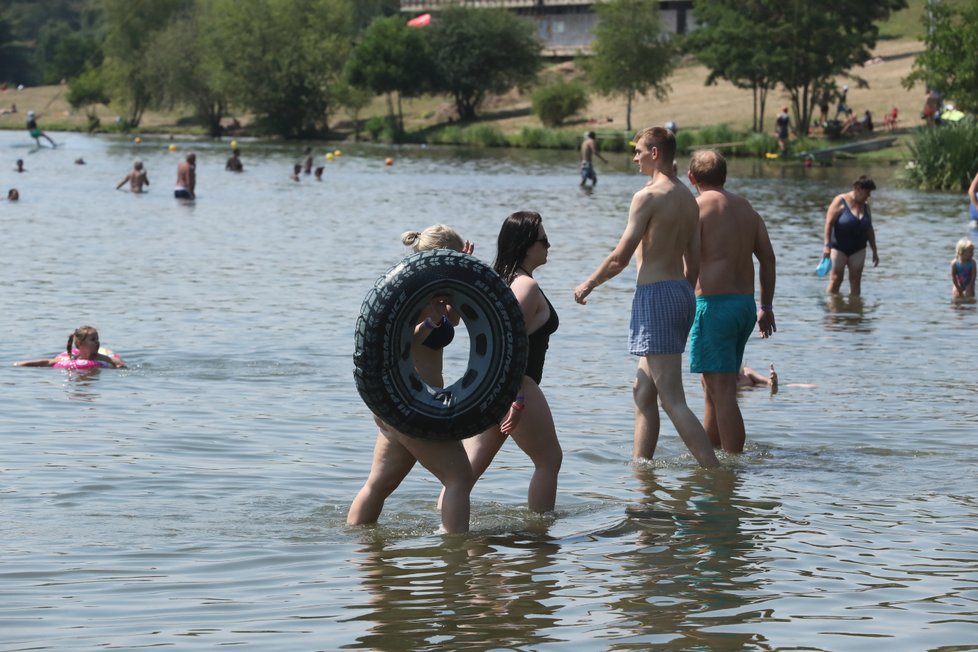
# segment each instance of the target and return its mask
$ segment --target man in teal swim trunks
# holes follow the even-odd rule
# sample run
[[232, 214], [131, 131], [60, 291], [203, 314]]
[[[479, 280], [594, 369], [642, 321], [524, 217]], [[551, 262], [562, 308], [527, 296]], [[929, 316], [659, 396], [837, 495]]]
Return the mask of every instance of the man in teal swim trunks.
[[682, 357], [695, 309], [693, 289], [699, 266], [698, 210], [695, 198], [674, 172], [675, 138], [673, 132], [662, 127], [652, 127], [637, 134], [634, 159], [641, 173], [651, 178], [633, 197], [624, 231], [616, 247], [589, 277], [575, 289], [575, 300], [582, 305], [594, 289], [627, 268], [634, 253], [638, 261], [637, 285], [632, 304], [629, 351], [640, 358], [634, 386], [635, 418], [633, 456], [638, 459], [652, 459], [657, 445], [660, 422], [657, 401], [661, 403], [683, 441], [701, 466], [709, 468], [719, 464], [707, 433], [687, 405], [682, 380]]
[[[743, 419], [737, 403], [737, 377], [742, 365], [744, 349], [756, 322], [761, 338], [767, 338], [776, 331], [773, 302], [776, 279], [776, 258], [764, 221], [747, 200], [725, 190], [726, 164], [722, 156], [714, 150], [703, 150], [694, 154], [690, 164], [688, 178], [698, 191], [700, 234], [700, 267], [697, 285], [696, 315], [690, 338], [690, 363], [692, 372], [701, 373], [705, 394], [704, 423], [713, 445], [727, 452], [738, 453], [743, 451], [746, 437]], [[757, 311], [754, 295], [754, 257], [758, 259], [761, 306]]]

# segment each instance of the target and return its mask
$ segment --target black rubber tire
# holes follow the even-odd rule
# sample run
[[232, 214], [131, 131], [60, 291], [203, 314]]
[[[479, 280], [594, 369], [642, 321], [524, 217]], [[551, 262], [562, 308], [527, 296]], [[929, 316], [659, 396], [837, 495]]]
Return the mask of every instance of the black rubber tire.
[[[458, 440], [470, 437], [501, 421], [518, 392], [526, 366], [527, 350], [526, 329], [521, 309], [511, 290], [493, 269], [473, 256], [446, 249], [439, 249], [412, 254], [390, 269], [366, 295], [357, 324], [355, 340], [354, 373], [357, 389], [367, 406], [386, 423], [412, 437], [435, 440]], [[415, 317], [436, 292], [447, 294], [450, 303], [460, 315], [468, 331], [470, 346], [467, 369], [457, 381], [445, 388], [432, 388], [421, 381], [413, 366], [410, 353]]]

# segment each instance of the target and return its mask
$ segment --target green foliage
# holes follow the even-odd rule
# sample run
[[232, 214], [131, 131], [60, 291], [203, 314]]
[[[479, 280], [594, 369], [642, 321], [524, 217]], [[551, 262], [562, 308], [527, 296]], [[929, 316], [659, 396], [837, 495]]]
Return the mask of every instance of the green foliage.
[[200, 30], [208, 37], [206, 65], [211, 67], [217, 85], [238, 105], [254, 113], [258, 130], [287, 137], [305, 137], [323, 133], [328, 130], [329, 113], [335, 89], [340, 83], [343, 65], [350, 51], [352, 38], [350, 3], [346, 0], [200, 0], [207, 27]]
[[476, 124], [468, 126], [449, 125], [432, 133], [427, 141], [434, 144], [444, 144], [486, 147], [504, 147], [510, 144], [505, 134], [497, 128], [489, 125]]
[[104, 81], [99, 70], [94, 68], [89, 68], [70, 81], [66, 99], [73, 108], [81, 108], [96, 104], [108, 104], [110, 99], [105, 87]]
[[964, 191], [978, 170], [978, 122], [970, 118], [956, 124], [940, 126], [927, 126], [917, 129], [910, 144], [911, 160], [907, 165], [903, 175], [911, 185], [922, 190], [947, 190]]
[[401, 131], [395, 117], [389, 116], [373, 116], [368, 119], [365, 124], [365, 129], [374, 142], [397, 142], [401, 140]]
[[459, 6], [452, 6], [439, 12], [432, 24], [424, 30], [429, 39], [435, 71], [434, 89], [451, 94], [461, 121], [470, 121], [476, 118], [479, 105], [487, 94], [504, 92], [515, 86], [523, 86], [534, 80], [540, 65], [540, 43], [536, 38], [531, 23], [504, 9], [476, 9]]
[[906, 7], [906, 0], [879, 0], [875, 2], [843, 3], [818, 3], [804, 0], [696, 0], [696, 17], [704, 23], [687, 41], [688, 46], [694, 49], [714, 75], [756, 88], [755, 101], [763, 102], [767, 89], [779, 83], [790, 97], [794, 124], [798, 133], [807, 134], [815, 104], [836, 76], [849, 76], [861, 85], [866, 82], [851, 75], [851, 69], [869, 60], [879, 32], [877, 23], [888, 18], [891, 12]]
[[155, 54], [149, 47], [156, 33], [166, 28], [171, 19], [190, 8], [193, 0], [102, 0], [104, 8], [105, 26], [103, 77], [110, 95], [126, 113], [126, 123], [132, 127], [138, 126], [145, 111], [159, 93], [158, 79], [150, 71], [149, 62]]
[[917, 82], [924, 82], [929, 87], [938, 89], [948, 98], [953, 99], [958, 109], [970, 112], [978, 112], [978, 64], [976, 58], [978, 51], [978, 1], [973, 0], [959, 7], [938, 4], [932, 8], [933, 22], [931, 31], [925, 38], [926, 50], [916, 58], [911, 74], [904, 81], [905, 87], [910, 88]]
[[537, 89], [532, 95], [532, 112], [539, 117], [545, 126], [553, 127], [562, 125], [566, 120], [587, 107], [589, 103], [589, 99], [587, 90], [583, 83], [575, 80], [568, 81], [558, 76], [558, 78]]
[[718, 79], [725, 79], [738, 88], [751, 90], [753, 95], [753, 131], [762, 132], [767, 93], [777, 86], [774, 70], [775, 54], [766, 47], [757, 47], [766, 39], [767, 23], [771, 16], [762, 2], [701, 1], [694, 4], [694, 14], [698, 27], [682, 39], [682, 46], [692, 53], [711, 71], [706, 80], [707, 85], [715, 84]]
[[576, 132], [536, 127], [524, 127], [519, 133], [509, 137], [511, 146], [533, 149], [567, 149], [576, 150], [580, 145], [580, 134]]
[[217, 137], [222, 133], [220, 123], [228, 104], [227, 93], [220, 88], [218, 78], [205, 63], [209, 53], [206, 48], [198, 14], [187, 14], [176, 17], [162, 30], [154, 34], [149, 46], [155, 55], [146, 62], [146, 71], [154, 80], [151, 101], [152, 108], [172, 109], [180, 104], [193, 107], [195, 117], [206, 125], [210, 136]]
[[388, 18], [378, 18], [364, 31], [359, 42], [353, 50], [346, 64], [344, 75], [350, 85], [370, 90], [376, 94], [388, 94], [389, 113], [394, 116], [394, 107], [391, 94], [397, 93], [398, 99], [397, 114], [399, 129], [403, 131], [403, 115], [400, 109], [402, 97], [412, 97], [422, 92], [428, 84], [428, 72], [431, 68], [431, 56], [427, 41], [422, 30], [408, 26], [400, 16], [393, 16]]
[[102, 64], [102, 51], [97, 35], [93, 30], [75, 31], [65, 22], [56, 22], [44, 27], [39, 38], [37, 58], [41, 60], [44, 82], [50, 84], [57, 83], [63, 79], [72, 79], [83, 73], [87, 66], [97, 68]]
[[645, 96], [652, 91], [658, 100], [664, 99], [670, 89], [666, 81], [676, 64], [677, 53], [670, 38], [661, 30], [657, 0], [611, 0], [593, 5], [600, 19], [595, 28], [591, 55], [580, 62], [594, 88], [603, 96], [624, 96], [627, 102], [626, 117], [626, 131], [632, 131], [631, 116], [633, 101], [637, 95]]

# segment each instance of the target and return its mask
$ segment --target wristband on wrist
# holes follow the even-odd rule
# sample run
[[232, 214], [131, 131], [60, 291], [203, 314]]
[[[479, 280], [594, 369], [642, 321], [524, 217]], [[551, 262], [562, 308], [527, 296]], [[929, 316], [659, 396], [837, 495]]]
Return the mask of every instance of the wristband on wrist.
[[431, 318], [425, 318], [423, 325], [428, 328], [432, 330], [437, 329], [440, 325], [441, 324], [436, 324], [429, 319]]
[[768, 312], [772, 312], [773, 310], [773, 305], [771, 304], [761, 304], [760, 309], [763, 311]]

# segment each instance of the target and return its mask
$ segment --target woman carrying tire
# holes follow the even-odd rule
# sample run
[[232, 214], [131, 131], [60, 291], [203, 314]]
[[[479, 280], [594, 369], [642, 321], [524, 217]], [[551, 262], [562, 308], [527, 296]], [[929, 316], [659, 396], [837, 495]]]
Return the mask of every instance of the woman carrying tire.
[[486, 470], [509, 435], [534, 463], [534, 471], [528, 488], [528, 509], [541, 513], [554, 510], [559, 471], [562, 463], [562, 452], [549, 406], [539, 386], [550, 335], [558, 329], [558, 315], [531, 274], [546, 262], [550, 244], [538, 213], [521, 210], [507, 217], [498, 235], [497, 254], [492, 268], [509, 284], [522, 309], [528, 335], [528, 352], [526, 369], [520, 391], [507, 414], [499, 425], [463, 442], [476, 480]]
[[[374, 415], [379, 430], [374, 449], [372, 466], [368, 478], [349, 508], [347, 523], [351, 525], [373, 523], [378, 520], [386, 500], [400, 484], [418, 461], [444, 485], [440, 505], [442, 526], [446, 533], [468, 532], [470, 512], [470, 494], [475, 479], [462, 442], [457, 440], [433, 440], [408, 436]], [[428, 385], [443, 387], [442, 366], [442, 351], [451, 341], [461, 318], [444, 297], [436, 296], [417, 314], [411, 346], [411, 357], [417, 373]], [[471, 242], [465, 241], [452, 229], [444, 225], [434, 225], [421, 232], [411, 231], [402, 234], [402, 241], [416, 252], [444, 248], [471, 254], [474, 248]]]

